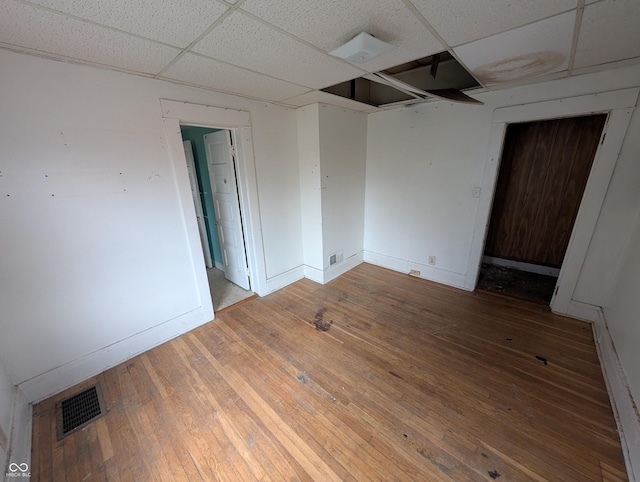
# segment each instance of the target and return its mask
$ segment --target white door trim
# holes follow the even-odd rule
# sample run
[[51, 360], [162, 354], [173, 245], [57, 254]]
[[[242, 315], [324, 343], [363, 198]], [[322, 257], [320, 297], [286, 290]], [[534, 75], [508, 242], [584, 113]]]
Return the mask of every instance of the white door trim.
[[557, 293], [552, 300], [551, 307], [554, 312], [567, 314], [568, 310], [597, 220], [628, 126], [640, 89], [635, 88], [597, 94], [498, 108], [493, 113], [488, 149], [482, 183], [481, 196], [476, 217], [464, 288], [470, 290], [475, 289], [484, 248], [505, 134], [508, 123], [534, 121], [600, 113], [609, 113], [603, 133], [603, 137], [596, 153], [559, 276]]
[[238, 184], [243, 225], [246, 236], [247, 257], [251, 276], [251, 286], [253, 291], [262, 296], [268, 292], [265, 260], [259, 204], [250, 114], [245, 111], [161, 99], [160, 103], [165, 126], [165, 132], [175, 173], [178, 192], [193, 261], [194, 274], [202, 302], [211, 304], [208, 282], [202, 253], [199, 247], [199, 240], [196, 220], [192, 210], [187, 209], [187, 201], [191, 202], [189, 185], [180, 130], [180, 124], [196, 125], [230, 130], [236, 149]]

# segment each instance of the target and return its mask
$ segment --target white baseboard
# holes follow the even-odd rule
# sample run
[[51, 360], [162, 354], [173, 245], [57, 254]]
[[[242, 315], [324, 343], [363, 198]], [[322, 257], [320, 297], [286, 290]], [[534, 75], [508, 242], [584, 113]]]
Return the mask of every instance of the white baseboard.
[[363, 262], [364, 260], [364, 252], [361, 251], [347, 258], [340, 262], [335, 264], [324, 270], [324, 271], [304, 264], [304, 277], [321, 284], [325, 284], [334, 279], [347, 272]]
[[412, 270], [417, 270], [421, 273], [419, 277], [425, 279], [458, 288], [465, 289], [466, 275], [452, 272], [436, 268], [432, 266], [419, 263], [407, 260], [400, 259], [369, 251], [364, 251], [364, 262], [365, 262], [403, 273], [408, 273]]
[[602, 314], [602, 309], [598, 306], [571, 300], [566, 313], [553, 312], [592, 323], [598, 323]]
[[278, 290], [288, 285], [305, 277], [305, 273], [304, 266], [301, 265], [283, 273], [267, 279], [266, 282], [266, 290], [263, 292], [256, 292], [260, 296], [264, 296], [270, 293]]
[[313, 267], [304, 264], [304, 277], [318, 283], [323, 284], [323, 271]]
[[[30, 473], [31, 461], [32, 425], [32, 405], [28, 403], [22, 391], [16, 387], [14, 393], [12, 408], [11, 424], [6, 455], [6, 465], [1, 468], [1, 472], [2, 480], [13, 480], [17, 478], [21, 480], [25, 480], [22, 474], [26, 473]], [[7, 474], [21, 474], [21, 476], [11, 475]], [[25, 463], [27, 470], [23, 471]]]
[[364, 262], [364, 254], [362, 250], [354, 255], [338, 263], [331, 266], [324, 271], [323, 276], [323, 284], [327, 283], [332, 280], [345, 273]]
[[19, 387], [23, 392], [28, 402], [33, 403], [40, 401], [76, 384], [94, 376], [133, 357], [212, 320], [214, 315], [199, 307], [191, 311], [122, 340], [20, 383]]
[[634, 482], [640, 475], [640, 416], [629, 387], [612, 339], [609, 332], [604, 314], [600, 310], [598, 320], [593, 323], [594, 337], [599, 358], [621, 441], [622, 449], [630, 482]]

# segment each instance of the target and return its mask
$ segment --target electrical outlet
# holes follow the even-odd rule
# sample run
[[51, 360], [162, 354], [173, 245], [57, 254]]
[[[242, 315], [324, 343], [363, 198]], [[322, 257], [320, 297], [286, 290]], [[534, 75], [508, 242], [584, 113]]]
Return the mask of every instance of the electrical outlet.
[[480, 197], [481, 189], [480, 187], [474, 187], [474, 188], [472, 192], [472, 197], [474, 198], [478, 198]]
[[436, 265], [436, 257], [434, 256], [429, 256], [428, 259], [428, 264], [431, 265]]
[[421, 273], [420, 271], [416, 270], [410, 270], [409, 274], [410, 276], [414, 276], [419, 277]]

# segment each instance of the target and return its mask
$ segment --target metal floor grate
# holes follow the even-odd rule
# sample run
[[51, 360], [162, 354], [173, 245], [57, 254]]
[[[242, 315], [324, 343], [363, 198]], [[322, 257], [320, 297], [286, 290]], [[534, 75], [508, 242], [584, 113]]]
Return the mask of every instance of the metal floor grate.
[[105, 413], [102, 395], [99, 385], [95, 385], [56, 404], [57, 432], [57, 438], [58, 440], [89, 423]]

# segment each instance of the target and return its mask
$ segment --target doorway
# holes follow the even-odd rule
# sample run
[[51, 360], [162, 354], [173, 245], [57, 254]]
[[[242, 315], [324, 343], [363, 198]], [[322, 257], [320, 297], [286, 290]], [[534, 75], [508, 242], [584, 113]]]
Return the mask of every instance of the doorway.
[[233, 134], [230, 130], [188, 125], [181, 125], [180, 129], [182, 138], [192, 194], [206, 269], [210, 295], [215, 313], [225, 309], [254, 295], [251, 289], [238, 189], [237, 176], [233, 147]]
[[478, 283], [478, 288], [539, 302], [548, 305], [551, 301], [594, 159], [607, 118], [606, 113], [559, 119], [509, 124], [507, 128]]

